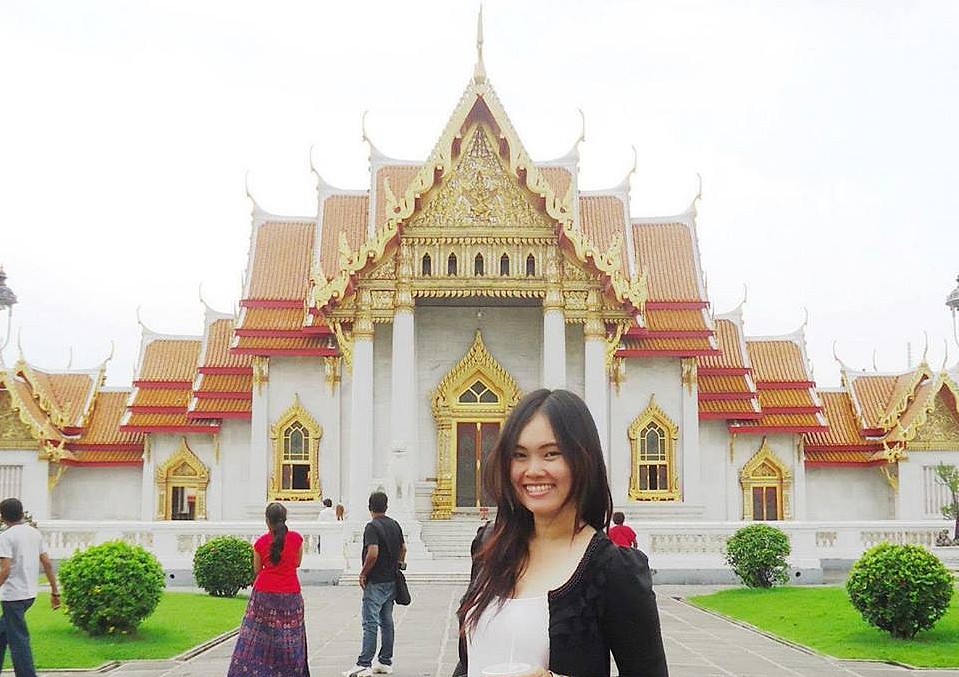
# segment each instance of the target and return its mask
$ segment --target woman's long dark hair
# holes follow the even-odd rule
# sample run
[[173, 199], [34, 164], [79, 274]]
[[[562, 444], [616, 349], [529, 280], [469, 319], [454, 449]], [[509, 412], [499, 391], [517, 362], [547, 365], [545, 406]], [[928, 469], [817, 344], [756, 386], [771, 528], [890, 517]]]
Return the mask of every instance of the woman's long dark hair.
[[608, 528], [613, 505], [600, 441], [595, 422], [582, 399], [570, 391], [541, 389], [527, 395], [512, 411], [504, 424], [498, 439], [486, 462], [484, 473], [484, 485], [497, 506], [497, 514], [492, 533], [485, 541], [476, 556], [476, 576], [470, 585], [458, 611], [464, 633], [473, 630], [481, 614], [494, 600], [512, 598], [519, 577], [527, 565], [529, 543], [534, 531], [533, 514], [521, 504], [513, 488], [511, 477], [511, 462], [520, 434], [537, 413], [544, 414], [552, 429], [557, 443], [571, 471], [572, 484], [568, 501], [576, 506], [576, 530], [582, 523], [602, 532]]
[[285, 507], [279, 503], [273, 502], [266, 507], [265, 514], [266, 520], [269, 530], [273, 537], [270, 552], [270, 560], [274, 565], [279, 564], [285, 544], [285, 540], [288, 529], [286, 525], [287, 511]]

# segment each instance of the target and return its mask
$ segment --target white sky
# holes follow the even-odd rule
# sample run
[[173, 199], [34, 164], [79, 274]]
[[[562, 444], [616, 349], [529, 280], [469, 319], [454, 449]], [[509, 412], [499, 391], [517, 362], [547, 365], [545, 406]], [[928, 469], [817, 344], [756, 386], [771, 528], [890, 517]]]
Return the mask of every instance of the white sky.
[[[820, 386], [839, 382], [831, 344], [848, 365], [870, 369], [875, 348], [881, 370], [905, 369], [908, 341], [917, 362], [928, 330], [930, 363], [938, 369], [948, 339], [951, 365], [959, 354], [945, 300], [959, 272], [957, 173], [959, 98], [959, 2], [513, 2], [494, 0], [484, 3], [486, 70], [532, 158], [544, 160], [566, 153], [579, 133], [578, 106], [586, 111], [586, 142], [581, 148], [581, 189], [601, 189], [620, 183], [638, 149], [639, 165], [631, 184], [633, 216], [675, 214], [685, 210], [696, 191], [696, 171], [705, 184], [697, 225], [710, 296], [718, 313], [734, 308], [748, 285], [747, 334], [766, 335], [795, 331], [809, 310], [808, 351]], [[74, 368], [94, 366], [117, 343], [109, 383], [129, 384], [139, 344], [136, 307], [151, 330], [198, 334], [203, 326], [198, 287], [212, 306], [229, 311], [237, 301], [249, 243], [250, 204], [244, 195], [244, 174], [263, 209], [280, 214], [315, 214], [315, 181], [309, 170], [309, 147], [325, 180], [343, 188], [364, 188], [369, 182], [366, 145], [361, 142], [360, 114], [368, 108], [367, 129], [380, 150], [396, 158], [426, 158], [473, 71], [477, 2], [32, 2], [0, 1], [0, 260], [20, 301], [13, 314], [13, 338], [3, 357], [14, 362], [18, 329], [27, 360], [45, 368], [64, 368], [72, 347]]]

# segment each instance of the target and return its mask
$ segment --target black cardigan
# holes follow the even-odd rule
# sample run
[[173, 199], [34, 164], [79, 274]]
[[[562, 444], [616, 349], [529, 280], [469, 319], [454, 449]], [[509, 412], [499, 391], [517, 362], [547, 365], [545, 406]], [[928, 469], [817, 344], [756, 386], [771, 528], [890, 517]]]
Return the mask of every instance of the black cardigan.
[[[549, 622], [549, 669], [555, 673], [572, 677], [610, 677], [610, 651], [615, 658], [620, 677], [667, 677], [668, 672], [662, 640], [659, 620], [647, 557], [637, 549], [616, 547], [604, 534], [597, 532], [591, 540], [581, 561], [570, 580], [561, 587], [548, 592]], [[467, 675], [467, 653], [465, 639], [461, 633], [459, 647], [459, 664], [454, 672], [454, 677]]]

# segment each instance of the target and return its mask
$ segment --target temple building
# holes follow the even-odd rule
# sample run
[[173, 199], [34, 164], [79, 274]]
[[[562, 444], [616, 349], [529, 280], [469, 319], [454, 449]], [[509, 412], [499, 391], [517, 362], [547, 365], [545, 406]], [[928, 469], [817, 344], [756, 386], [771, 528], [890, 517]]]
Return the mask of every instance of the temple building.
[[843, 367], [841, 388], [821, 389], [813, 382], [802, 329], [784, 336], [749, 336], [740, 308], [717, 314], [706, 293], [697, 237], [697, 199], [682, 214], [633, 217], [628, 182], [605, 190], [579, 186], [578, 142], [566, 156], [542, 162], [529, 157], [485, 73], [481, 53], [472, 78], [428, 158], [412, 161], [387, 158], [370, 143], [370, 184], [351, 190], [335, 189], [318, 175], [316, 212], [293, 216], [269, 214], [254, 203], [249, 252], [238, 315], [208, 309], [200, 336], [161, 335], [143, 327], [135, 380], [129, 389], [104, 388], [105, 364], [88, 371], [45, 371], [21, 359], [0, 371], [0, 495], [21, 497], [37, 520], [66, 519], [78, 513], [91, 520], [260, 520], [267, 501], [282, 500], [299, 519], [314, 517], [326, 496], [363, 519], [370, 490], [382, 487], [392, 496], [391, 513], [421, 525], [480, 514], [489, 503], [479, 477], [505, 417], [524, 394], [538, 388], [568, 388], [584, 398], [598, 423], [616, 507], [637, 520], [709, 521], [774, 520], [914, 520], [939, 518], [946, 491], [934, 481], [936, 463], [959, 464], [959, 389], [956, 370], [934, 369], [925, 361], [903, 374], [867, 373]]

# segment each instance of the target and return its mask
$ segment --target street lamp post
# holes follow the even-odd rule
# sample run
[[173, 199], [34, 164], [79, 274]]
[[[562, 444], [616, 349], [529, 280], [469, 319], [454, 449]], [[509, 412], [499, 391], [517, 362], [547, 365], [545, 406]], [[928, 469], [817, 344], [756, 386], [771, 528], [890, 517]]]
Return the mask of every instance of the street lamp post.
[[7, 311], [7, 330], [5, 339], [0, 348], [0, 354], [6, 347], [10, 339], [12, 324], [12, 313], [13, 307], [17, 302], [16, 296], [10, 288], [6, 284], [7, 276], [2, 266], [0, 266], [0, 312]]

